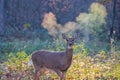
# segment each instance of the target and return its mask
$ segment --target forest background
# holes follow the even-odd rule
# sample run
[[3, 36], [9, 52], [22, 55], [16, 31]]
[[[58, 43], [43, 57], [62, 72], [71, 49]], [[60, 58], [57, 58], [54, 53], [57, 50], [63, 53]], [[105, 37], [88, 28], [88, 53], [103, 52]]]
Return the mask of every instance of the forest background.
[[[10, 79], [11, 78], [15, 78], [15, 77], [23, 79], [25, 79], [32, 78], [27, 75], [31, 75], [34, 71], [30, 68], [26, 67], [25, 63], [29, 61], [30, 56], [32, 53], [34, 51], [43, 49], [48, 50], [60, 51], [65, 50], [65, 42], [62, 38], [61, 36], [63, 33], [69, 36], [70, 37], [75, 34], [77, 34], [78, 38], [76, 41], [74, 48], [74, 52], [73, 65], [68, 73], [68, 75], [67, 79], [88, 79], [105, 79], [103, 80], [110, 79], [114, 79], [119, 80], [120, 78], [120, 63], [119, 65], [120, 57], [120, 21], [120, 0], [35, 0], [37, 1], [31, 0], [0, 0], [0, 64], [0, 78], [4, 80], [9, 77], [5, 75], [11, 75]], [[78, 74], [71, 76], [72, 72], [77, 73], [78, 73], [82, 76], [80, 78]], [[25, 73], [26, 69], [31, 74]], [[42, 77], [49, 80], [50, 80], [49, 77]], [[52, 75], [55, 79], [57, 77], [53, 75]], [[7, 67], [4, 70], [3, 67]], [[19, 66], [14, 66], [17, 64]], [[81, 68], [84, 67], [83, 69]], [[92, 72], [93, 74], [90, 73]], [[25, 75], [20, 75], [23, 74]]]

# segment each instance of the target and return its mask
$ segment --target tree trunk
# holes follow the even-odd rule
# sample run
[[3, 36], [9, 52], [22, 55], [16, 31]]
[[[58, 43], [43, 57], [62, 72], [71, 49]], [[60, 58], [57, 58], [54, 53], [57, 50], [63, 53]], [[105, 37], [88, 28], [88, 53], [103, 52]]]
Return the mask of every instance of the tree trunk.
[[4, 0], [0, 0], [0, 35], [3, 35], [4, 31], [3, 33], [4, 29], [3, 31], [4, 25], [4, 19], [3, 15], [4, 9]]

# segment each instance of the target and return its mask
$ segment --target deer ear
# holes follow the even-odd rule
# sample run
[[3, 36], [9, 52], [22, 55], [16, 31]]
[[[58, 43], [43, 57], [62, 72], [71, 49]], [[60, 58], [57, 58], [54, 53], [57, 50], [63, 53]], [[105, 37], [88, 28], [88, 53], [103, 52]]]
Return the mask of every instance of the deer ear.
[[75, 39], [77, 39], [78, 35], [76, 34], [72, 37]]
[[64, 34], [62, 34], [62, 38], [65, 39], [67, 39], [67, 36]]

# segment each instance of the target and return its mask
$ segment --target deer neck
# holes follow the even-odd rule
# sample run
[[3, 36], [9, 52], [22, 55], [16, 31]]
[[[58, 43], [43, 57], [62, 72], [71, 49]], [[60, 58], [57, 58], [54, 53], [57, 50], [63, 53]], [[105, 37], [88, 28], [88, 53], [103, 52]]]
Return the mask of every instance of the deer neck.
[[73, 53], [73, 48], [69, 47], [67, 47], [66, 51], [66, 55], [67, 54], [69, 55]]
[[73, 48], [68, 46], [66, 50], [66, 56], [68, 61], [71, 61], [72, 60], [73, 52]]

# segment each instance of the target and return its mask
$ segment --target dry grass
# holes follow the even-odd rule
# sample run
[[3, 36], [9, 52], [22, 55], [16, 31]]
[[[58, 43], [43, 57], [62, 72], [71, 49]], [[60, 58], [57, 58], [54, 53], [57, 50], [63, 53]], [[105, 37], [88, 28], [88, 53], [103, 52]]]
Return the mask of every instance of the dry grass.
[[[120, 80], [120, 63], [119, 59], [116, 58], [112, 56], [108, 56], [100, 54], [95, 55], [94, 57], [86, 56], [82, 54], [76, 54], [73, 56], [73, 60], [72, 64], [67, 73], [67, 77], [66, 75], [67, 80]], [[19, 62], [19, 59], [14, 57], [15, 58], [10, 60], [0, 65], [0, 74], [1, 80], [8, 80], [9, 78], [13, 80], [32, 80], [33, 76], [32, 78], [33, 72], [33, 67], [28, 67], [26, 64], [26, 63], [29, 59], [31, 57], [27, 56], [20, 60]], [[46, 73], [41, 76], [41, 79], [44, 80], [59, 80], [58, 75], [57, 77], [56, 73], [47, 71]], [[21, 53], [25, 54], [24, 52]], [[22, 55], [21, 57], [23, 57]]]

